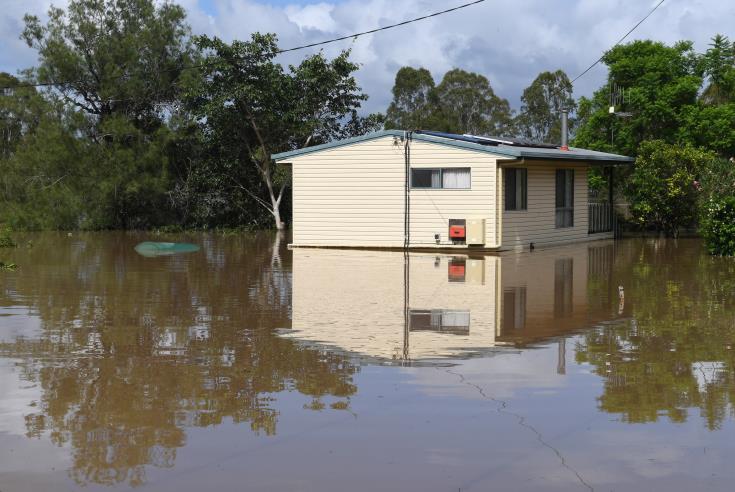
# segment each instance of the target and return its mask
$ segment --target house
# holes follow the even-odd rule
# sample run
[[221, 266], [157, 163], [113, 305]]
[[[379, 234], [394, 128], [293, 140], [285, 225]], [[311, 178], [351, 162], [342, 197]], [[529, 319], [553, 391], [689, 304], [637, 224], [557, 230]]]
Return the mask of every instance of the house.
[[401, 362], [482, 355], [501, 347], [517, 347], [542, 343], [574, 335], [599, 324], [624, 320], [629, 315], [612, 274], [613, 263], [626, 260], [617, 253], [613, 240], [590, 243], [579, 243], [529, 252], [508, 252], [497, 254], [468, 254], [463, 250], [455, 253], [378, 251], [297, 248], [293, 250], [292, 328], [281, 330], [281, 335], [307, 345], [358, 356], [368, 360]]
[[519, 140], [419, 131], [384, 130], [366, 135], [274, 155], [273, 159], [280, 165], [291, 165], [293, 198], [292, 247], [329, 247], [502, 250], [613, 238], [612, 192], [607, 203], [588, 204], [587, 172], [593, 166], [609, 167], [629, 164], [633, 159], [623, 156], [581, 149], [533, 143]]

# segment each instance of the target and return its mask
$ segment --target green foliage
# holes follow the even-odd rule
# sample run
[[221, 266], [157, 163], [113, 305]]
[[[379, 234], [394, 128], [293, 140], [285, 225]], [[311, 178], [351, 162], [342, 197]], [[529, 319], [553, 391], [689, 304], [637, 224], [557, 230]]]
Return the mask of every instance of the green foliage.
[[702, 176], [700, 186], [699, 214], [700, 218], [700, 231], [711, 254], [735, 256], [735, 163], [729, 160], [717, 159], [709, 163]]
[[[167, 2], [157, 4], [152, 0], [72, 0], [66, 10], [51, 6], [45, 26], [37, 17], [28, 15], [24, 18], [26, 25], [22, 37], [28, 45], [38, 51], [40, 64], [35, 70], [36, 76], [41, 83], [60, 83], [58, 91], [63, 98], [88, 114], [102, 119], [113, 114], [125, 114], [141, 129], [154, 130], [160, 126], [164, 111], [177, 100], [181, 82], [187, 73], [183, 68], [192, 62], [194, 55], [189, 39], [190, 35], [183, 7]], [[103, 137], [94, 126], [91, 131], [99, 138]]]
[[728, 196], [720, 198], [713, 198], [707, 201], [702, 210], [702, 214], [700, 231], [711, 254], [720, 255], [735, 256], [735, 196]]
[[625, 192], [630, 202], [630, 208], [633, 219], [639, 226], [664, 232], [669, 235], [678, 236], [680, 228], [692, 226], [695, 222], [697, 197], [696, 181], [702, 174], [707, 164], [716, 158], [713, 153], [687, 146], [672, 145], [657, 140], [643, 143], [633, 171], [627, 184]]
[[507, 100], [499, 97], [495, 94], [487, 78], [479, 74], [457, 69], [450, 70], [444, 76], [440, 84], [436, 86], [430, 72], [423, 68], [402, 67], [397, 73], [395, 84], [392, 90], [394, 97], [387, 111], [385, 127], [389, 129], [427, 129], [455, 133], [468, 133], [480, 135], [500, 135], [512, 132], [513, 122], [513, 113]]
[[13, 271], [17, 269], [17, 265], [11, 262], [8, 262], [0, 261], [0, 271]]
[[[171, 128], [179, 119], [177, 102], [190, 71], [182, 70], [195, 59], [183, 8], [167, 3], [156, 6], [152, 0], [74, 0], [66, 10], [51, 7], [48, 20], [44, 25], [35, 16], [26, 16], [23, 37], [28, 45], [38, 50], [40, 65], [29, 74], [42, 83], [55, 84], [43, 94], [43, 103], [26, 104], [24, 119], [34, 124], [19, 126], [30, 129], [0, 163], [2, 184], [0, 212], [13, 227], [30, 229], [123, 228], [142, 228], [177, 220], [167, 192], [178, 177]], [[33, 93], [19, 91], [13, 97], [35, 100]]]
[[729, 41], [726, 35], [717, 34], [712, 40], [710, 47], [705, 53], [702, 58], [702, 63], [705, 75], [708, 77], [708, 84], [702, 94], [701, 98], [704, 103], [712, 105], [722, 104], [735, 101], [735, 44]]
[[[603, 60], [609, 69], [608, 82], [589, 99], [580, 100], [579, 125], [575, 138], [575, 145], [597, 150], [617, 152], [628, 155], [637, 155], [641, 143], [648, 140], [662, 140], [668, 143], [677, 143], [682, 112], [697, 103], [697, 96], [702, 83], [702, 74], [690, 42], [681, 42], [670, 47], [661, 43], [645, 40], [615, 47], [604, 55]], [[613, 83], [625, 89], [626, 105], [615, 109], [631, 113], [631, 117], [622, 117], [609, 113], [609, 95]]]
[[[525, 89], [521, 97], [522, 106], [520, 112], [515, 121], [515, 125], [519, 135], [534, 141], [558, 143], [561, 137], [561, 121], [560, 116], [562, 108], [572, 111], [576, 108], [576, 103], [573, 97], [573, 87], [568, 77], [564, 71], [558, 70], [554, 72], [543, 72], [537, 76], [530, 86]], [[570, 127], [574, 126], [574, 121], [570, 119]]]
[[681, 123], [678, 133], [678, 140], [715, 151], [722, 156], [735, 156], [735, 101], [714, 106], [698, 104], [683, 109], [680, 115]]
[[75, 137], [74, 133], [51, 114], [43, 117], [36, 131], [23, 140], [13, 157], [0, 163], [2, 167], [0, 194], [0, 212], [5, 221], [14, 229], [71, 229], [82, 227], [85, 200], [79, 192], [86, 191], [88, 180], [85, 171], [90, 144]]
[[591, 168], [588, 172], [588, 189], [592, 192], [598, 193], [607, 186], [607, 181], [598, 168]]
[[13, 76], [0, 71], [0, 87], [11, 87], [0, 94], [0, 160], [10, 158], [24, 137], [35, 130], [46, 105], [44, 99], [31, 87], [15, 86], [22, 81]]

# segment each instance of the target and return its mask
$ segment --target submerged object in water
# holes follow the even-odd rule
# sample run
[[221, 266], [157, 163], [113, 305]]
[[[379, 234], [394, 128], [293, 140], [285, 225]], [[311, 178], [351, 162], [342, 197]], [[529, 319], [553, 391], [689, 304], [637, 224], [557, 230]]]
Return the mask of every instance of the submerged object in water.
[[135, 251], [139, 254], [145, 257], [152, 257], [195, 252], [199, 251], [200, 247], [196, 244], [186, 243], [156, 242], [142, 242], [135, 246]]

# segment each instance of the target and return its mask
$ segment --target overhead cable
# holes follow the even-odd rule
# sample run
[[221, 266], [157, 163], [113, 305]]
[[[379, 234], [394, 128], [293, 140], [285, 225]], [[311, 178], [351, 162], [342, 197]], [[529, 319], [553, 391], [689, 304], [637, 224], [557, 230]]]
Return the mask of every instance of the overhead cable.
[[[276, 54], [280, 54], [329, 44], [349, 39], [355, 39], [359, 37], [403, 26], [416, 22], [439, 16], [472, 6], [487, 1], [485, 0], [476, 0], [454, 7], [397, 23], [370, 30], [339, 37], [318, 42], [274, 51]], [[28, 83], [23, 82], [10, 86], [0, 87], [0, 90], [22, 87], [43, 87], [68, 85], [77, 81], [64, 81], [62, 82]], [[210, 63], [205, 63], [181, 68], [181, 70], [187, 70], [207, 67]]]
[[[613, 45], [610, 49], [611, 49], [619, 45], [648, 18], [663, 4], [665, 0], [660, 0], [650, 12], [633, 26], [628, 32]], [[599, 58], [586, 69], [572, 80], [571, 83], [573, 83], [587, 73], [604, 59], [604, 54]]]

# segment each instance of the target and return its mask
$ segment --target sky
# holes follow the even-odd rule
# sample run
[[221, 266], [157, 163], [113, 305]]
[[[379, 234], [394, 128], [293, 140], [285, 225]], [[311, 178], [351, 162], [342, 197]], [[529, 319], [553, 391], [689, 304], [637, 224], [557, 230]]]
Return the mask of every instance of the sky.
[[[579, 74], [653, 8], [658, 0], [488, 0], [483, 3], [438, 17], [368, 36], [329, 45], [323, 48], [326, 55], [333, 56], [343, 49], [352, 48], [352, 59], [360, 64], [357, 80], [370, 98], [362, 107], [365, 112], [384, 111], [391, 100], [391, 90], [397, 70], [406, 65], [429, 68], [438, 83], [445, 72], [453, 68], [479, 72], [487, 77], [497, 94], [508, 99], [514, 108], [519, 109], [521, 93], [541, 71], [563, 69], [572, 77]], [[255, 31], [277, 33], [281, 47], [287, 48], [384, 26], [461, 4], [466, 0], [177, 0], [188, 11], [188, 20], [195, 34], [215, 35], [225, 40], [246, 39]], [[735, 0], [667, 0], [628, 40], [649, 38], [669, 43], [684, 39], [693, 40], [696, 49], [703, 51], [714, 34], [721, 33], [735, 39]], [[31, 13], [44, 18], [51, 0], [0, 0], [0, 70], [12, 73], [37, 63], [36, 53], [18, 39], [23, 27], [23, 13]], [[575, 96], [589, 95], [605, 81], [606, 69], [601, 63], [575, 84]], [[314, 49], [279, 56], [282, 63], [296, 63]], [[53, 0], [54, 5], [64, 7], [69, 0]]]

